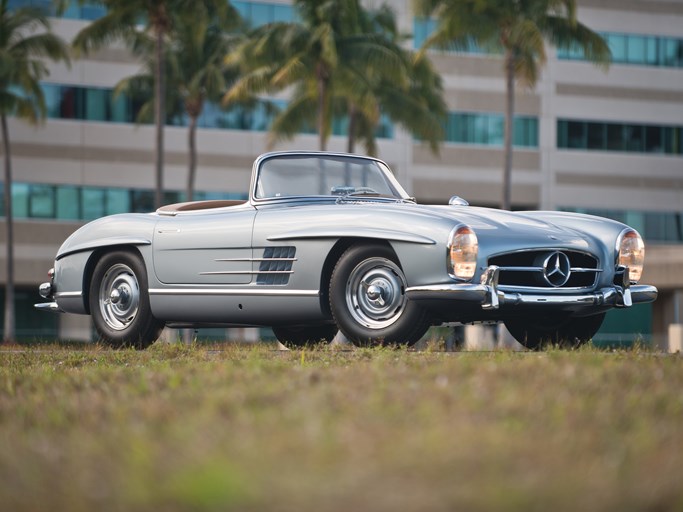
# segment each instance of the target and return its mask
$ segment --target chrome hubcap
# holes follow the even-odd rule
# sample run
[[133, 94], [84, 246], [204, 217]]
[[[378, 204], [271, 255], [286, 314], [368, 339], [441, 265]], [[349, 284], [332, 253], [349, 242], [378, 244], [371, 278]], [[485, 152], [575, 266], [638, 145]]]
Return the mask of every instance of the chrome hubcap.
[[99, 301], [101, 313], [104, 320], [109, 327], [118, 331], [124, 330], [135, 318], [138, 312], [140, 296], [139, 284], [133, 271], [126, 264], [116, 264], [110, 268], [104, 277], [100, 286]]
[[370, 258], [360, 263], [351, 273], [348, 280], [346, 290], [346, 302], [353, 318], [360, 324], [371, 329], [380, 329], [385, 328], [397, 321], [403, 312], [406, 300], [405, 295], [406, 282], [402, 272], [395, 263], [384, 258]]

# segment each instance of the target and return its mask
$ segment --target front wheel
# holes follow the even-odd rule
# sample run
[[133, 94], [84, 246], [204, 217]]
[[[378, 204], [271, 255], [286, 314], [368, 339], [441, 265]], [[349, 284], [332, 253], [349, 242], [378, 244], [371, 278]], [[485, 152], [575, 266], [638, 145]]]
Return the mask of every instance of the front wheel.
[[515, 339], [527, 348], [534, 350], [540, 350], [549, 345], [556, 345], [566, 348], [575, 348], [591, 340], [600, 328], [605, 317], [605, 313], [584, 317], [561, 317], [551, 316], [542, 318], [526, 316], [505, 320], [505, 325]]
[[89, 302], [90, 310], [96, 330], [100, 336], [101, 341], [115, 348], [130, 346], [141, 349], [148, 347], [159, 337], [164, 324], [152, 316], [149, 300], [146, 268], [140, 257], [131, 251], [121, 250], [104, 254], [95, 267], [90, 285]]
[[389, 345], [407, 344], [412, 345], [420, 339], [429, 327], [425, 310], [416, 303], [408, 300], [405, 291], [407, 286], [405, 275], [395, 260], [395, 256], [390, 248], [380, 245], [355, 245], [346, 250], [337, 263], [333, 271], [330, 283], [330, 306], [335, 321], [345, 336], [356, 345], [362, 346], [382, 344]]

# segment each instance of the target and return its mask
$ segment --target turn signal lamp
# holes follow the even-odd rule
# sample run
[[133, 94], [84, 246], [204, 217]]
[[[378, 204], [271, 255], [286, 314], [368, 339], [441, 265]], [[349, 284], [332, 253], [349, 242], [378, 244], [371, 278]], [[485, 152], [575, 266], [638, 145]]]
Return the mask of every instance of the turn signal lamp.
[[476, 272], [478, 251], [478, 239], [473, 229], [464, 225], [454, 228], [449, 237], [448, 250], [448, 271], [451, 276], [456, 279], [469, 281], [473, 278]]
[[629, 269], [629, 278], [632, 283], [636, 283], [640, 280], [642, 273], [644, 261], [645, 250], [643, 241], [640, 235], [634, 229], [626, 229], [620, 236], [617, 247], [618, 251], [617, 256], [617, 266], [626, 267]]

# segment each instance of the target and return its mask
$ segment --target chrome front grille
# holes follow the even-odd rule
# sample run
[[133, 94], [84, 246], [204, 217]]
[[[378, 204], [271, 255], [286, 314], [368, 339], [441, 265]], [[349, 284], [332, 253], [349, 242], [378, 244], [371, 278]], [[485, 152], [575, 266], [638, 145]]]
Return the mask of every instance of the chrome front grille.
[[521, 251], [499, 255], [489, 258], [488, 265], [497, 265], [500, 269], [499, 285], [504, 287], [515, 288], [572, 289], [589, 288], [595, 286], [600, 271], [598, 258], [590, 254], [576, 251], [557, 249], [537, 250]]

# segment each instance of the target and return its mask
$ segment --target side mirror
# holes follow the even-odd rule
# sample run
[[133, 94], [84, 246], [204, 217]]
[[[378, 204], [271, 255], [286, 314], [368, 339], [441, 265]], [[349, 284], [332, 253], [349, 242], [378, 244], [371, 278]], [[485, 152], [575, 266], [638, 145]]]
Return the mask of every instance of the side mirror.
[[456, 195], [454, 195], [449, 199], [448, 204], [452, 206], [469, 206], [469, 202], [464, 199]]

